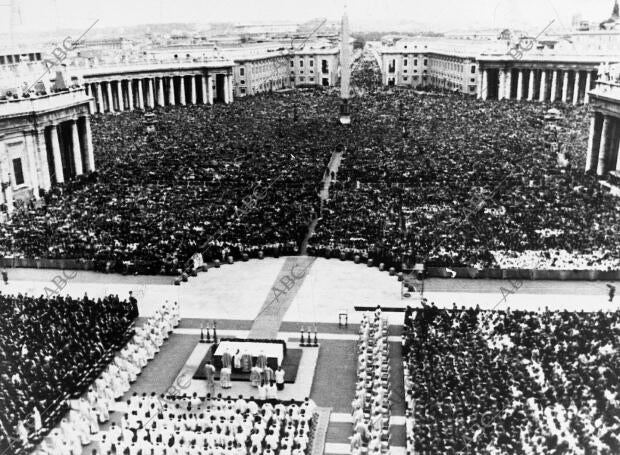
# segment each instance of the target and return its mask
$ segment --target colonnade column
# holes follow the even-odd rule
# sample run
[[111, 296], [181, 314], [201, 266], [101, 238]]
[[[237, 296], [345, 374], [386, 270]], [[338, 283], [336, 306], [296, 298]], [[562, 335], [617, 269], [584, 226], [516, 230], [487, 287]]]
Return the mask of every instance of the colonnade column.
[[171, 105], [175, 105], [174, 76], [171, 76], [169, 79], [170, 82], [169, 87], [169, 104]]
[[185, 88], [185, 78], [184, 76], [180, 76], [179, 95], [179, 103], [182, 105], [186, 105]]
[[498, 88], [498, 100], [500, 100], [504, 99], [505, 93], [505, 83], [506, 77], [505, 70], [501, 69], [500, 68], [498, 75], [499, 75]]
[[523, 70], [519, 69], [521, 70], [518, 70], [517, 87], [516, 99], [519, 100], [523, 99], [522, 98], [523, 86]]
[[207, 83], [207, 76], [203, 75], [200, 78], [202, 86], [202, 98], [203, 104], [209, 104], [208, 96]]
[[134, 111], [134, 106], [133, 99], [134, 101], [133, 89], [132, 84], [133, 86], [133, 82], [131, 79], [127, 80], [127, 85], [128, 103], [128, 107], [130, 111]]
[[506, 71], [505, 82], [505, 90], [504, 94], [505, 99], [511, 99], [512, 76], [512, 70], [510, 69]]
[[106, 84], [107, 87], [108, 103], [109, 112], [114, 112], [113, 96], [112, 93], [111, 81], [107, 81]]
[[45, 191], [49, 190], [51, 186], [51, 182], [50, 173], [47, 155], [47, 148], [45, 138], [45, 129], [43, 128], [38, 131], [36, 139], [37, 143], [37, 157], [39, 164], [39, 181], [41, 186]]
[[604, 115], [603, 120], [603, 124], [601, 132], [600, 143], [598, 158], [597, 175], [600, 176], [604, 175], [606, 171], [606, 165], [608, 157], [609, 142], [608, 138], [610, 130], [611, 122], [611, 117], [607, 115]]
[[564, 70], [563, 75], [562, 96], [561, 101], [562, 99], [562, 102], [566, 103], [568, 98], [568, 93], [569, 75], [567, 70]]
[[192, 75], [190, 75], [191, 93], [191, 104], [195, 105], [197, 103], [196, 84], [196, 76]]
[[164, 78], [160, 77], [156, 79], [158, 79], [157, 100], [157, 104], [161, 107], [165, 106], [164, 93], [163, 79]]
[[30, 178], [30, 185], [33, 191], [32, 191], [34, 199], [36, 200], [40, 199], [39, 190], [40, 185], [39, 180], [39, 176], [40, 172], [39, 167], [39, 161], [35, 158], [37, 149], [35, 133], [32, 134], [27, 134], [25, 138], [27, 142], [27, 150], [26, 150], [28, 161], [27, 165], [28, 171]]
[[[74, 161], [75, 170], [76, 176], [82, 175], [83, 173], [81, 150], [78, 131], [77, 118], [71, 121], [72, 139], [72, 150]], [[119, 107], [121, 103], [119, 98]], [[121, 91], [118, 93], [122, 95]]]
[[144, 99], [144, 93], [142, 83], [142, 79], [137, 79], [138, 97], [138, 101], [137, 108], [139, 109], [143, 109], [145, 108]]
[[[10, 166], [8, 161], [4, 162], [0, 161], [0, 183], [6, 183], [6, 188], [3, 192], [3, 201], [7, 208], [7, 213], [10, 215], [14, 210], [14, 201], [13, 194], [14, 178], [11, 177]], [[8, 182], [4, 182], [4, 178], [6, 174]], [[1, 142], [0, 146], [4, 146]], [[4, 147], [1, 148], [4, 149]]]
[[591, 87], [591, 78], [592, 74], [591, 71], [587, 71], [586, 78], [585, 92], [584, 99], [584, 104], [588, 104], [589, 102], [589, 93], [588, 93]]
[[579, 85], [580, 73], [579, 71], [575, 71], [574, 91], [573, 92], [573, 105], [577, 104], [579, 100]]
[[488, 71], [486, 68], [482, 73], [481, 95], [482, 100], [487, 100], [488, 96]]
[[86, 156], [87, 158], [86, 169], [91, 172], [95, 170], [94, 152], [93, 148], [92, 139], [92, 133], [90, 125], [90, 117], [85, 115], [84, 120], [84, 144], [86, 144]]
[[97, 100], [98, 112], [103, 114], [104, 110], [103, 93], [102, 91], [101, 82], [97, 82], [96, 84]]
[[543, 70], [541, 72], [540, 83], [539, 100], [540, 102], [544, 102], [546, 97], [546, 72], [547, 71]]
[[550, 101], [553, 102], [556, 100], [557, 87], [558, 71], [554, 70], [552, 74], [551, 91], [550, 97]]
[[[54, 165], [54, 170], [57, 183], [64, 183], [64, 177], [59, 143], [57, 129], [57, 124], [53, 124], [50, 130], [50, 135], [53, 155]], [[111, 92], [110, 86], [108, 84], [108, 88]]]
[[114, 81], [114, 83], [116, 87], [119, 111], [124, 111], [124, 104], [122, 88], [121, 81], [117, 80], [118, 81]]
[[230, 74], [227, 76], [228, 82], [229, 94], [229, 98], [228, 102], [231, 103], [233, 102], [234, 98], [234, 87], [232, 74]]
[[212, 80], [212, 76], [208, 74], [207, 79], [207, 84], [208, 102], [211, 106], [214, 102], [213, 89]]
[[155, 107], [154, 88], [154, 82], [153, 78], [149, 78], [147, 81], [148, 85], [148, 97], [147, 104], [148, 102], [148, 107], [152, 109]]
[[531, 68], [530, 73], [528, 85], [528, 92], [527, 99], [528, 101], [532, 101], [534, 96], [534, 89], [535, 75], [535, 71]]

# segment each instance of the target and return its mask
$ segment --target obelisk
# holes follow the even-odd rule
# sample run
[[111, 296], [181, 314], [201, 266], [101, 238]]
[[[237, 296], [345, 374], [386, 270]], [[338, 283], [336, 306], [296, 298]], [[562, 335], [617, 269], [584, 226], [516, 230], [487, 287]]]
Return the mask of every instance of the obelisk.
[[346, 6], [342, 17], [341, 32], [341, 46], [340, 53], [341, 75], [341, 97], [340, 120], [341, 124], [346, 125], [350, 124], [349, 98], [350, 86], [351, 59], [349, 41], [349, 25]]

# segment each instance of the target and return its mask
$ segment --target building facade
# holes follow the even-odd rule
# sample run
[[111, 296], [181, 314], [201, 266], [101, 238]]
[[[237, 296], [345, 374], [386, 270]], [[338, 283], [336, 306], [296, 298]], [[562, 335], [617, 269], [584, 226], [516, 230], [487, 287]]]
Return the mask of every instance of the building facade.
[[54, 93], [15, 99], [0, 102], [0, 217], [4, 218], [12, 213], [15, 208], [31, 199], [38, 200], [41, 195], [41, 190], [47, 191], [55, 184], [62, 183], [95, 170], [95, 165], [90, 124], [90, 110], [91, 100], [82, 87]]
[[99, 113], [128, 111], [174, 105], [199, 104], [212, 104], [216, 102], [231, 103], [234, 97], [233, 74], [233, 62], [221, 59], [201, 62], [139, 62], [114, 65], [100, 65], [82, 70], [82, 78], [87, 94], [93, 97], [93, 111]]
[[316, 49], [309, 47], [293, 51], [289, 62], [290, 78], [294, 86], [299, 87], [304, 87], [317, 86], [328, 87], [337, 86], [339, 79], [340, 53], [339, 45], [331, 48]]
[[578, 104], [589, 103], [588, 92], [594, 87], [597, 70], [602, 61], [600, 57], [561, 56], [557, 55], [549, 56], [524, 54], [522, 58], [518, 59], [506, 54], [499, 56], [479, 56], [478, 61], [479, 74], [477, 92], [478, 98], [484, 99], [509, 99], [548, 102], [560, 101], [566, 103]]
[[290, 52], [280, 51], [274, 52], [264, 52], [263, 55], [257, 55], [242, 57], [235, 59], [235, 66], [233, 70], [233, 76], [235, 91], [235, 96], [240, 97], [278, 90], [286, 88], [290, 88], [292, 84], [290, 74]]

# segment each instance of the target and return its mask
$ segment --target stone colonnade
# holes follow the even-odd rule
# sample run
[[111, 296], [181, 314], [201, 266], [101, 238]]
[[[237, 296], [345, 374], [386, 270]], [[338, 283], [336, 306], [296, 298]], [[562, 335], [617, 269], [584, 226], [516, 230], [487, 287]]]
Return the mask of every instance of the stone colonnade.
[[[214, 98], [213, 84], [218, 73], [204, 75], [200, 74], [142, 77], [134, 77], [130, 76], [114, 79], [91, 82], [86, 81], [87, 94], [93, 97], [95, 101], [94, 111], [100, 113], [130, 111], [137, 109], [152, 109], [158, 106], [173, 105], [200, 104], [214, 104]], [[223, 101], [227, 104], [233, 102], [233, 83], [231, 74], [223, 74], [224, 81], [223, 94]]]
[[[68, 119], [60, 119], [45, 123], [36, 129], [25, 133], [25, 163], [22, 159], [22, 179], [32, 190], [32, 197], [36, 200], [40, 199], [39, 188], [48, 191], [54, 184], [63, 183], [73, 178], [95, 170], [95, 164], [89, 115], [77, 114]], [[8, 214], [14, 212], [14, 188], [20, 188], [20, 182], [17, 182], [13, 170], [9, 167], [2, 169], [2, 190], [0, 194], [1, 202], [6, 204]]]
[[[505, 99], [510, 99], [547, 102], [561, 101], [575, 105], [589, 102], [588, 92], [593, 88], [596, 77], [596, 70], [564, 69], [533, 68], [499, 69], [486, 68], [481, 70], [478, 85], [478, 98], [486, 100], [492, 97], [500, 100]], [[492, 88], [489, 84], [497, 85]]]
[[610, 171], [620, 171], [620, 117], [598, 112], [592, 112], [590, 122], [590, 128], [586, 160], [586, 172], [595, 172], [599, 176], [604, 176]]

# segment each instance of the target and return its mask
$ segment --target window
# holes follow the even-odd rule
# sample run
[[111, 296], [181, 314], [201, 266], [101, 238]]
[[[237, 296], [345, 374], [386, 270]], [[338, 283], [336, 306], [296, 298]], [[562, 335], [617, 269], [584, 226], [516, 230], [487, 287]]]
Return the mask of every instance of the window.
[[395, 71], [395, 59], [392, 59], [389, 63], [388, 68], [388, 72], [390, 73], [394, 73]]
[[418, 64], [418, 60], [416, 59], [414, 59], [414, 66], [417, 66]]
[[302, 82], [306, 79], [302, 76], [300, 78], [299, 76], [299, 81]]
[[404, 59], [404, 66], [407, 66], [408, 64], [408, 60], [406, 59]]
[[471, 83], [475, 83], [476, 82], [475, 78], [471, 78], [470, 81]]
[[424, 59], [423, 64], [425, 66], [429, 65], [428, 64], [428, 60], [426, 59]]
[[245, 80], [240, 80], [240, 84], [243, 85], [245, 85]]
[[24, 179], [21, 160], [20, 158], [15, 158], [17, 159], [13, 159], [13, 163], [15, 182], [16, 185], [20, 185], [24, 184]]
[[327, 74], [329, 73], [328, 62], [327, 60], [323, 59], [321, 62], [321, 70], [323, 74]]
[[241, 87], [240, 90], [241, 94], [246, 94], [246, 89], [245, 87]]
[[314, 82], [314, 77], [311, 77], [309, 78], [310, 82]]
[[295, 61], [291, 60], [290, 65], [292, 67], [294, 67], [294, 62]]
[[300, 59], [299, 62], [299, 66], [302, 67], [303, 67], [303, 62], [304, 64], [303, 60]]
[[309, 65], [311, 67], [315, 66], [314, 65], [314, 61], [312, 60], [310, 60]]
[[408, 79], [407, 75], [406, 77], [405, 75], [403, 78], [404, 81], [407, 81]]
[[240, 76], [244, 76], [245, 74], [245, 72], [244, 67], [240, 67], [240, 68], [239, 72]]
[[473, 65], [471, 67], [471, 74], [475, 74], [476, 72], [476, 67], [477, 66]]

